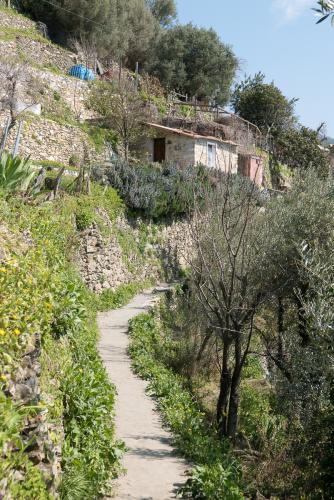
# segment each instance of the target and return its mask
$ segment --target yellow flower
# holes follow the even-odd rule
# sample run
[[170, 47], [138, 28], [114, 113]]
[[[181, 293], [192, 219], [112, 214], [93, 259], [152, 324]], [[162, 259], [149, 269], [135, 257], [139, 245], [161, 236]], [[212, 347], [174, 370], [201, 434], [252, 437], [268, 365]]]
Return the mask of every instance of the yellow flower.
[[49, 302], [48, 302], [44, 305], [48, 308], [46, 309], [52, 310], [53, 309], [53, 305]]
[[5, 382], [7, 382], [7, 378], [6, 375], [2, 374], [0, 377], [0, 381], [1, 380]]
[[0, 270], [1, 273], [6, 273], [7, 272], [6, 268], [1, 267]]
[[17, 320], [19, 318], [14, 314], [13, 313], [12, 318], [13, 320]]
[[21, 332], [20, 330], [16, 328], [14, 331], [14, 334], [18, 336], [22, 333]]
[[1, 328], [0, 331], [0, 336], [5, 336], [6, 333], [4, 329]]

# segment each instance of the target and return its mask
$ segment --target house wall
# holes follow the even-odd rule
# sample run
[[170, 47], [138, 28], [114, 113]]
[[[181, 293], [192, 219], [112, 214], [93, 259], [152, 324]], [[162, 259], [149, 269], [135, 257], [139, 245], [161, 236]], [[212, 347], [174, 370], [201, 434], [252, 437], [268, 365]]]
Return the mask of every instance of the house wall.
[[219, 141], [210, 140], [206, 139], [197, 139], [195, 146], [195, 164], [199, 164], [208, 165], [208, 144], [212, 144], [216, 145], [216, 163], [215, 168], [222, 170], [226, 172], [229, 171], [233, 173], [237, 173], [238, 169], [238, 159], [237, 146], [229, 144], [223, 143]]
[[262, 186], [263, 180], [263, 159], [258, 156], [239, 154], [239, 164], [238, 173], [243, 176], [247, 177], [254, 182], [259, 186]]
[[[183, 167], [195, 164], [195, 140], [191, 138], [180, 136], [176, 134], [157, 133], [153, 136], [156, 138], [166, 138], [166, 161]], [[154, 138], [146, 138], [139, 148], [141, 152], [149, 161], [153, 162], [154, 146]]]
[[249, 175], [250, 179], [254, 181], [258, 186], [262, 186], [263, 180], [263, 160], [259, 157], [255, 156], [251, 156], [250, 159], [250, 164]]
[[[226, 171], [230, 170], [233, 174], [238, 172], [238, 159], [237, 146], [228, 144], [213, 140], [203, 139], [194, 139], [180, 135], [157, 132], [154, 136], [156, 138], [166, 138], [166, 161], [181, 166], [186, 166], [199, 164], [208, 165], [208, 143], [216, 145], [216, 168]], [[154, 138], [147, 138], [141, 144], [139, 150], [147, 160], [153, 162], [154, 150]]]

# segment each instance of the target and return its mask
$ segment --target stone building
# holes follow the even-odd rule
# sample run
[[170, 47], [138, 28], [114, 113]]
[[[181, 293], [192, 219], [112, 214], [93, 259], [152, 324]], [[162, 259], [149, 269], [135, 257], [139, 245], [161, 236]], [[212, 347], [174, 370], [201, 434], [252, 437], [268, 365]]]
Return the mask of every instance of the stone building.
[[206, 136], [187, 130], [173, 128], [158, 124], [150, 123], [147, 126], [152, 130], [143, 140], [139, 147], [140, 152], [151, 162], [169, 162], [181, 167], [185, 166], [201, 164], [211, 168], [219, 169], [228, 172], [237, 173], [238, 169], [238, 146], [235, 142], [211, 136]]
[[239, 174], [249, 178], [259, 186], [263, 185], [263, 162], [262, 158], [250, 152], [245, 152], [245, 148], [234, 141], [188, 129], [172, 127], [154, 123], [147, 123], [148, 131], [147, 136], [143, 138], [139, 146], [139, 152], [147, 161], [162, 163], [167, 162], [182, 167], [200, 164], [212, 168], [235, 174]]

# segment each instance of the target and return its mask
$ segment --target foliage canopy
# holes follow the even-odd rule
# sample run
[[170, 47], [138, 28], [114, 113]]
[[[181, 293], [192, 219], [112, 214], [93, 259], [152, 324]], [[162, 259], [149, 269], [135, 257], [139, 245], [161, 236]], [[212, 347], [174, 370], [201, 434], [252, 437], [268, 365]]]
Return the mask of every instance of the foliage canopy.
[[216, 32], [211, 29], [198, 28], [190, 23], [184, 26], [180, 25], [163, 32], [157, 43], [153, 64], [149, 66], [150, 71], [161, 80], [164, 85], [169, 88], [190, 96], [195, 96], [199, 99], [216, 99], [219, 104], [226, 104], [229, 98], [231, 84], [238, 66], [238, 61], [231, 48], [220, 40]]
[[295, 122], [294, 111], [294, 105], [297, 99], [289, 99], [285, 97], [279, 88], [272, 83], [265, 83], [265, 76], [261, 72], [252, 77], [248, 77], [242, 82], [237, 85], [234, 90], [231, 101], [232, 106], [236, 114], [258, 126], [262, 132], [266, 134], [270, 132], [291, 126]]

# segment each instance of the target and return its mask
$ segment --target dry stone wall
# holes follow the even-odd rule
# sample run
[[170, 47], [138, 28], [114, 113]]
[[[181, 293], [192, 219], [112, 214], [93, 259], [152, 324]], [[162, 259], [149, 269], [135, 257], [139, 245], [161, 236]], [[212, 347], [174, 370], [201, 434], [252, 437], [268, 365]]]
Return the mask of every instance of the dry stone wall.
[[30, 73], [39, 80], [39, 84], [43, 90], [44, 95], [43, 100], [47, 100], [54, 99], [55, 93], [59, 95], [62, 100], [66, 102], [72, 112], [75, 119], [82, 121], [96, 118], [98, 116], [86, 107], [86, 102], [90, 92], [90, 88], [88, 82], [83, 81], [73, 77], [62, 75], [57, 75], [47, 71], [39, 70], [32, 68]]
[[[160, 227], [148, 223], [145, 228], [147, 235], [145, 245], [139, 245], [140, 239], [140, 225], [144, 223], [140, 220], [129, 222], [123, 218], [110, 225], [111, 235], [107, 238], [102, 236], [100, 229], [96, 224], [81, 233], [81, 240], [78, 263], [80, 273], [87, 286], [96, 294], [108, 289], [116, 290], [119, 286], [134, 282], [142, 282], [149, 279], [155, 281], [172, 278], [178, 275], [180, 270], [188, 265], [191, 252], [191, 242], [189, 224], [185, 221], [175, 221]], [[123, 248], [119, 240], [119, 232], [130, 235], [133, 243], [133, 252]]]
[[[54, 161], [68, 165], [69, 160], [72, 155], [76, 155], [79, 159], [83, 159], [85, 146], [86, 147], [91, 161], [104, 161], [106, 158], [106, 152], [98, 153], [92, 145], [86, 133], [79, 128], [66, 124], [61, 124], [47, 119], [35, 117], [25, 121], [23, 127], [19, 150], [19, 155], [23, 157], [30, 156], [32, 160], [43, 160]], [[12, 150], [14, 145], [17, 132], [17, 124], [9, 134], [7, 145], [7, 150]], [[6, 120], [6, 113], [0, 113], [0, 128], [4, 127]]]
[[28, 18], [18, 14], [8, 12], [8, 11], [0, 8], [0, 26], [12, 28], [25, 29], [36, 29], [36, 23]]
[[[31, 417], [26, 420], [22, 433], [29, 458], [41, 471], [49, 492], [55, 498], [59, 498], [57, 491], [59, 487], [61, 479], [61, 455], [64, 432], [61, 424], [48, 422], [48, 417], [47, 413], [40, 413], [35, 417]], [[30, 343], [27, 345], [25, 354], [20, 362], [20, 365], [9, 382], [7, 391], [13, 401], [20, 405], [37, 405], [40, 399], [40, 367], [41, 339], [39, 333], [30, 339]], [[17, 471], [18, 477], [15, 479], [25, 481], [24, 475]], [[0, 485], [0, 498], [1, 496], [1, 489], [6, 492], [6, 483]]]
[[36, 23], [25, 17], [0, 9], [0, 58], [5, 57], [15, 59], [29, 63], [33, 66], [49, 66], [62, 71], [67, 72], [69, 68], [77, 59], [76, 55], [69, 51], [52, 43], [41, 35], [37, 28]]

